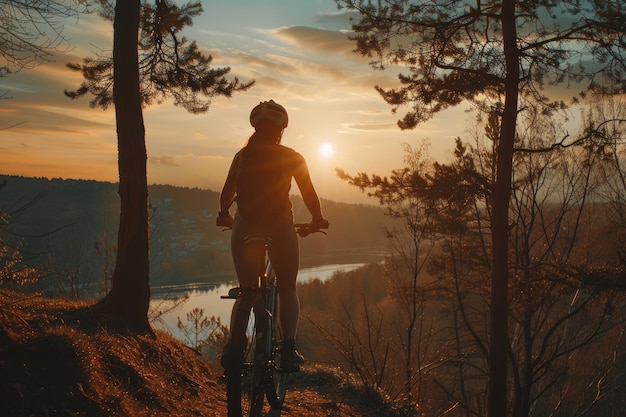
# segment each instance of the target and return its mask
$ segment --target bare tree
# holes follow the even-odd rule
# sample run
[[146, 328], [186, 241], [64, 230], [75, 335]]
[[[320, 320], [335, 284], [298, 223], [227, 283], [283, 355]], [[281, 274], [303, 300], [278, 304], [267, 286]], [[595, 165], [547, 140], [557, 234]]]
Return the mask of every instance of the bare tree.
[[[610, 279], [598, 276], [616, 255], [620, 246], [607, 243], [607, 206], [599, 204], [599, 193], [607, 183], [614, 188], [622, 183], [618, 173], [609, 183], [605, 165], [614, 159], [602, 141], [586, 142], [586, 147], [557, 147], [551, 152], [519, 152], [515, 155], [508, 262], [511, 269], [509, 315], [511, 339], [507, 351], [511, 373], [511, 396], [510, 415], [524, 417], [540, 414], [589, 415], [610, 409], [611, 393], [622, 388], [616, 377], [619, 373], [619, 363], [610, 352], [622, 350], [624, 325], [621, 294]], [[436, 244], [424, 266], [432, 276], [425, 282], [423, 274], [417, 292], [412, 292], [408, 280], [392, 282], [401, 277], [396, 268], [387, 288], [394, 302], [376, 310], [381, 319], [394, 325], [359, 328], [360, 321], [354, 314], [347, 315], [346, 336], [333, 339], [342, 352], [346, 352], [358, 374], [368, 376], [363, 370], [371, 361], [358, 360], [356, 345], [372, 353], [371, 335], [381, 342], [390, 336], [385, 327], [401, 328], [405, 333], [386, 346], [386, 356], [376, 352], [378, 358], [395, 357], [396, 343], [405, 339], [407, 318], [418, 317], [414, 334], [442, 359], [438, 363], [433, 352], [414, 344], [411, 369], [423, 371], [413, 373], [416, 397], [424, 412], [471, 416], [485, 414], [489, 406], [485, 394], [488, 379], [490, 291], [489, 277], [492, 249], [489, 234], [499, 117], [491, 113], [485, 120], [483, 133], [477, 131], [473, 146], [457, 140], [453, 161], [446, 164], [436, 163], [422, 175], [415, 173], [409, 159], [405, 169], [395, 170], [391, 178], [362, 174], [351, 177], [340, 170], [340, 175], [354, 184], [368, 189], [385, 206], [405, 201], [397, 189], [401, 183], [409, 201], [419, 201], [422, 208], [418, 217], [430, 234], [436, 233]], [[559, 121], [537, 114], [535, 118], [527, 120], [517, 142], [520, 149], [546, 149], [563, 134]], [[411, 297], [424, 297], [416, 306], [419, 315], [413, 316], [404, 308], [401, 316], [394, 316], [392, 306], [411, 306]], [[608, 352], [596, 360], [593, 369], [579, 358], [587, 352], [596, 349]], [[414, 247], [403, 239], [398, 247], [405, 250]], [[393, 372], [394, 359], [385, 369], [387, 375]], [[435, 394], [434, 384], [446, 394]], [[585, 129], [574, 140], [588, 135]], [[600, 268], [594, 276], [585, 272]], [[403, 225], [413, 224], [401, 216]], [[381, 385], [385, 391], [394, 387]]]
[[406, 389], [395, 390], [394, 378], [399, 372], [401, 366], [398, 362], [397, 347], [389, 328], [389, 320], [379, 306], [372, 306], [365, 296], [361, 294], [360, 303], [342, 302], [340, 312], [336, 312], [337, 326], [330, 326], [328, 322], [318, 322], [310, 321], [332, 348], [334, 354], [338, 354], [344, 364], [343, 368], [355, 375], [363, 386], [376, 392], [382, 392], [387, 396], [396, 401], [406, 396]]
[[427, 197], [428, 177], [433, 167], [428, 155], [428, 142], [422, 142], [421, 146], [414, 148], [405, 144], [405, 168], [393, 170], [390, 177], [360, 173], [352, 176], [341, 170], [337, 170], [339, 177], [367, 192], [370, 196], [375, 197], [384, 208], [386, 215], [396, 220], [398, 226], [393, 229], [387, 227], [384, 232], [392, 249], [393, 255], [387, 260], [385, 269], [391, 297], [396, 301], [401, 312], [397, 317], [401, 325], [397, 326], [398, 336], [404, 351], [403, 359], [404, 371], [403, 396], [407, 402], [419, 402], [420, 390], [414, 390], [414, 385], [419, 386], [422, 366], [421, 361], [427, 348], [424, 342], [423, 324], [425, 304], [428, 295], [427, 284], [424, 280], [424, 269], [436, 241], [436, 233], [431, 220], [431, 200]]
[[[607, 246], [601, 244], [606, 219], [597, 193], [602, 183], [601, 167], [606, 161], [596, 146], [563, 148], [550, 152], [529, 152], [516, 154], [512, 196], [509, 264], [511, 269], [509, 316], [510, 323], [509, 368], [512, 372], [510, 390], [512, 397], [510, 415], [524, 417], [541, 414], [592, 415], [606, 405], [607, 394], [617, 386], [604, 384], [618, 368], [615, 361], [598, 355], [592, 370], [579, 359], [585, 352], [597, 349], [621, 349], [620, 329], [625, 328], [621, 314], [614, 306], [621, 304], [623, 295], [609, 288], [603, 289], [578, 272], [579, 266], [591, 267], [603, 265]], [[480, 225], [485, 213], [489, 213], [489, 193], [481, 193], [481, 189], [489, 190], [489, 178], [493, 177], [493, 146], [496, 118], [488, 118], [484, 136], [476, 137], [475, 145], [467, 150], [477, 172], [469, 176], [456, 169], [460, 184], [467, 178], [478, 178], [473, 196], [477, 199], [475, 219], [467, 223], [469, 229], [451, 228], [442, 237], [441, 247], [430, 266], [450, 291], [448, 320], [453, 326], [457, 349], [448, 364], [455, 370], [456, 379], [439, 376], [439, 383], [453, 403], [459, 402], [468, 415], [482, 415], [487, 410], [481, 382], [487, 374], [488, 338], [489, 287], [484, 278], [489, 270], [490, 246]], [[518, 143], [538, 148], [553, 142], [559, 125], [552, 120], [539, 117], [526, 126]]]
[[403, 129], [410, 129], [448, 107], [468, 102], [487, 112], [491, 109], [498, 110], [499, 122], [495, 181], [493, 185], [491, 227], [492, 244], [491, 323], [489, 351], [489, 417], [505, 416], [507, 410], [507, 360], [509, 267], [508, 263], [509, 223], [509, 208], [518, 114], [528, 107], [548, 113], [567, 107], [566, 103], [550, 98], [544, 89], [546, 85], [569, 83], [583, 92], [592, 89], [609, 93], [623, 90], [624, 61], [622, 55], [626, 16], [620, 1], [591, 1], [583, 8], [578, 0], [529, 2], [513, 0], [490, 2], [476, 1], [474, 5], [461, 0], [447, 2], [386, 0], [375, 2], [364, 0], [336, 0], [338, 5], [357, 11], [361, 17], [353, 25], [358, 53], [371, 57], [374, 67], [383, 68], [388, 64], [405, 65], [409, 73], [399, 75], [400, 87], [387, 90], [377, 87], [383, 98], [396, 110], [403, 106], [409, 106], [409, 110], [398, 124]]
[[197, 307], [186, 313], [186, 322], [183, 322], [179, 316], [177, 319], [177, 328], [183, 333], [184, 339], [186, 344], [196, 350], [201, 351], [209, 344], [211, 340], [217, 337], [216, 332], [223, 332], [224, 327], [221, 323], [221, 319], [214, 316], [208, 317], [204, 315], [204, 309]]
[[24, 0], [1, 0], [0, 5], [0, 57], [2, 61], [0, 68], [0, 78], [18, 70], [32, 68], [43, 62], [54, 60], [54, 51], [66, 42], [63, 32], [63, 19], [74, 16], [78, 19], [79, 13], [87, 11], [89, 0], [52, 0], [46, 1]]
[[[4, 204], [0, 206], [0, 287], [7, 288], [20, 287], [38, 282], [44, 275], [44, 271], [29, 265], [24, 259], [24, 254], [22, 250], [24, 235], [15, 230], [14, 226], [16, 222], [25, 212], [39, 201], [42, 197], [43, 193], [39, 193], [27, 201], [18, 200], [9, 204]], [[0, 185], [0, 193], [7, 184], [6, 177]]]
[[[513, 193], [511, 207], [511, 240], [512, 256], [509, 262], [511, 270], [511, 359], [513, 374], [512, 407], [514, 415], [527, 417], [540, 404], [558, 410], [563, 406], [558, 402], [554, 403], [547, 398], [560, 398], [563, 385], [569, 385], [573, 390], [582, 388], [571, 378], [579, 367], [573, 360], [588, 349], [604, 337], [613, 315], [605, 307], [614, 302], [614, 295], [609, 292], [600, 292], [584, 283], [573, 272], [572, 265], [595, 264], [595, 251], [585, 241], [595, 235], [593, 228], [600, 218], [594, 218], [594, 195], [599, 185], [598, 166], [601, 159], [593, 146], [562, 149], [548, 153], [520, 153], [514, 159]], [[542, 141], [550, 142], [553, 122], [540, 122], [541, 118], [525, 130], [533, 148], [542, 147]]]
[[582, 116], [587, 121], [586, 125], [594, 126], [593, 131], [595, 150], [605, 163], [601, 165], [602, 171], [602, 182], [599, 194], [601, 199], [609, 209], [605, 212], [610, 223], [610, 228], [605, 231], [605, 243], [618, 248], [618, 253], [606, 252], [615, 258], [603, 259], [607, 266], [618, 268], [626, 264], [626, 235], [623, 231], [626, 227], [626, 107], [623, 101], [619, 99], [598, 101], [586, 109]]

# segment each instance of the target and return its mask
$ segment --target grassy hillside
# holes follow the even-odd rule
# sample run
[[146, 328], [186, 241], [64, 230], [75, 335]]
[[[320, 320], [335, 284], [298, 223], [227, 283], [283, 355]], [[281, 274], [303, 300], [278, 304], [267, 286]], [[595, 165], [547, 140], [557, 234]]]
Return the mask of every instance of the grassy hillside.
[[[0, 290], [0, 415], [7, 417], [28, 416], [181, 416], [225, 416], [225, 398], [223, 386], [218, 382], [219, 373], [202, 361], [197, 353], [164, 333], [136, 334], [123, 330], [111, 323], [105, 326], [95, 321], [86, 304], [45, 298], [38, 294], [21, 294]], [[362, 415], [395, 416], [390, 406], [381, 401], [379, 397], [344, 382], [342, 373], [308, 363], [301, 373], [294, 377], [292, 387], [287, 395], [285, 416], [358, 416]]]

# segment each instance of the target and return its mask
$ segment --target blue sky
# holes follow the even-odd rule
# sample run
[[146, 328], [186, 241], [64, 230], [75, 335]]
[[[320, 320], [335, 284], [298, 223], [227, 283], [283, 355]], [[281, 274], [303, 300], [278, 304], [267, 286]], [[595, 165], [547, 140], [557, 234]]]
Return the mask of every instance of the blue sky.
[[[375, 202], [336, 177], [335, 168], [341, 168], [352, 174], [362, 171], [384, 175], [403, 165], [403, 142], [415, 145], [422, 139], [430, 139], [433, 157], [445, 160], [456, 136], [463, 135], [468, 116], [460, 108], [448, 111], [413, 131], [400, 131], [395, 122], [402, 114], [395, 115], [374, 89], [374, 85], [391, 86], [395, 84], [398, 70], [376, 71], [369, 67], [366, 59], [352, 53], [354, 46], [347, 38], [350, 27], [349, 17], [330, 0], [286, 1], [232, 1], [226, 2], [203, 2], [204, 12], [186, 33], [189, 39], [195, 39], [205, 52], [211, 54], [217, 67], [230, 66], [232, 75], [243, 81], [257, 80], [253, 88], [230, 99], [216, 97], [208, 114], [193, 115], [168, 103], [151, 106], [144, 111], [148, 157], [148, 182], [220, 190], [232, 157], [252, 132], [248, 119], [250, 109], [260, 101], [273, 99], [287, 107], [291, 122], [284, 135], [283, 143], [301, 152], [307, 160], [315, 184], [321, 197], [342, 202]], [[64, 65], [112, 48], [112, 29], [110, 24], [92, 14], [65, 22], [66, 46], [57, 53], [54, 61], [0, 80], [0, 89], [9, 91], [13, 98], [0, 102], [0, 126], [20, 125], [0, 131], [0, 174], [8, 174], [117, 181], [117, 151], [114, 112], [88, 108], [88, 99], [72, 101], [63, 96], [63, 89], [75, 89], [81, 82], [80, 76], [67, 70]], [[319, 152], [324, 144], [333, 148], [333, 154]]]

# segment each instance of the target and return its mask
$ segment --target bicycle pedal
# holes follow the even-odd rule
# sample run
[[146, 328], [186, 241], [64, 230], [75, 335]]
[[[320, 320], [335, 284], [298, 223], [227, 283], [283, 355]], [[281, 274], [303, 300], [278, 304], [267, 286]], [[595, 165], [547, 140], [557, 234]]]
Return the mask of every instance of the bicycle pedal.
[[219, 298], [224, 299], [237, 299], [239, 295], [242, 291], [240, 287], [233, 287], [235, 288], [231, 288], [228, 292], [228, 295], [223, 295]]

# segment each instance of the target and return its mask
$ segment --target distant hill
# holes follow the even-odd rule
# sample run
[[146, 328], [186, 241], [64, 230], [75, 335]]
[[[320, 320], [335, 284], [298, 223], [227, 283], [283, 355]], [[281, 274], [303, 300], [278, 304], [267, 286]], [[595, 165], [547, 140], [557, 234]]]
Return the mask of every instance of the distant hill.
[[[0, 182], [7, 184], [0, 189], [0, 213], [4, 213], [9, 226], [0, 226], [0, 241], [22, 248], [24, 262], [47, 271], [47, 290], [55, 292], [60, 289], [91, 293], [103, 283], [105, 274], [109, 274], [114, 263], [119, 215], [119, 200], [116, 183], [92, 181], [0, 176]], [[160, 185], [151, 185], [149, 191], [151, 230], [151, 279], [153, 286], [197, 282], [217, 282], [234, 277], [229, 245], [230, 233], [215, 227], [215, 214], [218, 208], [219, 193], [211, 190]], [[301, 266], [311, 266], [332, 263], [364, 262], [377, 259], [385, 251], [386, 243], [381, 227], [390, 223], [378, 206], [341, 203], [323, 200], [324, 215], [332, 222], [327, 236], [315, 235], [301, 240]], [[296, 221], [305, 222], [311, 218], [299, 196], [292, 197]]]

